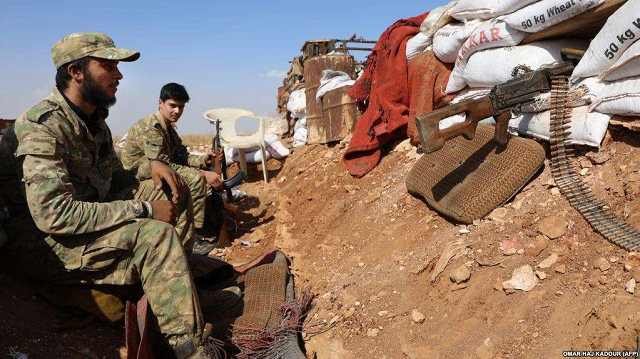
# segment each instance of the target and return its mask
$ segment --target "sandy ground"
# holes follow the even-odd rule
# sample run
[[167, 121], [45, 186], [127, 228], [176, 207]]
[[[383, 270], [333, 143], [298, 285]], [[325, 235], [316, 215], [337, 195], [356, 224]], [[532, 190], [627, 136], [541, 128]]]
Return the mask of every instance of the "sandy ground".
[[[272, 247], [282, 248], [290, 257], [298, 288], [309, 287], [317, 296], [304, 336], [309, 358], [557, 358], [566, 350], [635, 350], [640, 329], [639, 293], [631, 294], [626, 289], [632, 279], [640, 280], [640, 258], [608, 243], [559, 195], [550, 177], [548, 164], [519, 194], [489, 217], [464, 227], [444, 219], [406, 191], [404, 179], [419, 155], [402, 143], [388, 153], [377, 168], [361, 180], [350, 177], [341, 162], [344, 147], [306, 146], [295, 150], [286, 161], [269, 161], [270, 182], [265, 185], [257, 168], [250, 166], [251, 178], [241, 187], [249, 196], [240, 202], [239, 229], [235, 245], [216, 253], [232, 263], [241, 263]], [[0, 351], [3, 355], [11, 346], [34, 357], [118, 357], [124, 338], [123, 328], [95, 322], [83, 329], [59, 331], [56, 324], [66, 313], [36, 296], [29, 280], [11, 268], [8, 258], [0, 257]], [[612, 131], [601, 149], [606, 161], [595, 165], [582, 153], [576, 161], [597, 196], [635, 227], [640, 229], [640, 137], [631, 131]], [[538, 272], [538, 284], [528, 292], [504, 290], [502, 283], [512, 277], [513, 271], [527, 265]], [[454, 242], [459, 248], [440, 275], [432, 282], [437, 261]], [[468, 280], [453, 284], [452, 274]]]

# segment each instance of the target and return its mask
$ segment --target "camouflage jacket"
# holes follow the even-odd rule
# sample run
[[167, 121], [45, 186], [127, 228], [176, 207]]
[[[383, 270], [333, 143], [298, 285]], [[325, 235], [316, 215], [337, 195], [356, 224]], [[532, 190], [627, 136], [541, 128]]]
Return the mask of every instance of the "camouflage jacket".
[[108, 113], [106, 109], [102, 109], [98, 130], [95, 136], [91, 134], [84, 123], [71, 108], [57, 88], [54, 88], [52, 93], [44, 100], [30, 109], [16, 121], [15, 132], [18, 142], [16, 152], [16, 174], [21, 177], [25, 188], [25, 195], [31, 216], [39, 229], [48, 234], [69, 235], [88, 233], [104, 230], [138, 217], [143, 213], [143, 204], [141, 200], [115, 201], [109, 202], [108, 195], [149, 177], [151, 172], [148, 162], [128, 171], [124, 170], [114, 151], [110, 129], [104, 121]]
[[[194, 167], [204, 169], [206, 165], [205, 163], [206, 155], [196, 155], [190, 154], [173, 126], [167, 126], [161, 113], [159, 111], [154, 114], [146, 117], [138, 121], [129, 131], [127, 135], [127, 141], [121, 153], [121, 160], [125, 168], [130, 168], [153, 159], [158, 159], [182, 166]], [[179, 166], [171, 165], [175, 169]]]

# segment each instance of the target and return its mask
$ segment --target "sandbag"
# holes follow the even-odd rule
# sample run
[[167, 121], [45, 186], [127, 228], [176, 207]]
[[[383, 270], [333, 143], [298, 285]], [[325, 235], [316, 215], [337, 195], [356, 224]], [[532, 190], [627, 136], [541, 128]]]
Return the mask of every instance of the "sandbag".
[[420, 29], [421, 33], [423, 33], [428, 36], [431, 37], [440, 29], [444, 26], [452, 21], [453, 19], [449, 14], [450, 9], [455, 5], [456, 5], [457, 1], [453, 1], [448, 4], [441, 6], [431, 10], [421, 25]]
[[565, 39], [561, 40], [541, 41], [523, 45], [491, 49], [477, 52], [470, 57], [465, 68], [464, 79], [469, 87], [491, 87], [511, 80], [521, 75], [519, 71], [513, 71], [519, 69], [536, 70], [544, 66], [562, 61], [561, 49], [565, 47], [584, 50], [588, 47], [588, 42], [583, 40]]
[[491, 20], [493, 21], [487, 21], [478, 26], [473, 33], [464, 43], [458, 54], [455, 67], [452, 72], [445, 93], [452, 93], [463, 89], [466, 85], [464, 78], [465, 69], [468, 60], [471, 55], [478, 51], [494, 48], [518, 45], [526, 35], [526, 33], [513, 28], [503, 22]]
[[293, 138], [293, 142], [292, 147], [296, 148], [305, 145], [307, 142], [307, 138], [308, 132], [306, 128], [307, 127], [301, 127], [294, 132]]
[[306, 116], [306, 98], [305, 89], [298, 89], [300, 90], [293, 91], [290, 95], [289, 100], [287, 104], [287, 110], [292, 113], [292, 116], [296, 118], [301, 118]]
[[612, 66], [622, 55], [640, 36], [640, 0], [630, 0], [623, 5], [612, 15], [609, 18], [601, 30], [591, 42], [588, 49], [574, 70], [571, 78], [581, 78], [600, 75]]
[[348, 86], [352, 86], [355, 82], [347, 73], [340, 71], [327, 69], [322, 71], [322, 77], [320, 81], [320, 85], [316, 93], [316, 101], [320, 103], [322, 102], [322, 97], [328, 92], [341, 87]]
[[435, 33], [433, 39], [433, 52], [440, 61], [448, 63], [454, 63], [458, 54], [464, 43], [474, 31], [482, 22], [479, 20], [475, 20], [464, 23], [452, 23], [444, 26]]
[[416, 35], [407, 41], [406, 50], [406, 55], [407, 61], [420, 53], [429, 49], [431, 49], [432, 41], [432, 37], [422, 32], [421, 32]]
[[[598, 147], [605, 135], [608, 125], [610, 117], [609, 115], [596, 112], [588, 112], [588, 106], [576, 107], [572, 109], [572, 120], [570, 130], [570, 143]], [[550, 118], [550, 111], [535, 113], [522, 113], [512, 118], [509, 123], [509, 130], [516, 133], [529, 135], [540, 139], [549, 140]]]
[[539, 0], [460, 0], [451, 8], [450, 13], [451, 16], [459, 20], [486, 19], [490, 19], [503, 14], [508, 14]]
[[606, 0], [541, 0], [512, 13], [499, 18], [511, 26], [519, 30], [531, 33], [538, 32], [551, 26], [576, 16], [584, 12], [601, 4]]
[[607, 81], [614, 81], [640, 75], [640, 41], [636, 41], [633, 45], [630, 46], [614, 64], [614, 65], [603, 73], [600, 77]]
[[636, 116], [640, 115], [640, 76], [637, 77], [627, 78], [605, 84], [604, 88], [601, 94], [595, 99], [594, 103], [590, 106], [590, 110], [592, 110], [603, 113], [628, 116]]

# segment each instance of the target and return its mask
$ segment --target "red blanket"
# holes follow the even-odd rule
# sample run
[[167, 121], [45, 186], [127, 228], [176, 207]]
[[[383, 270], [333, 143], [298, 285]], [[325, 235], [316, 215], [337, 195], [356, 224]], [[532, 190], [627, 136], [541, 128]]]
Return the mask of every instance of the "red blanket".
[[366, 105], [366, 109], [357, 122], [350, 145], [345, 154], [343, 160], [350, 174], [357, 177], [363, 176], [373, 169], [379, 162], [381, 155], [381, 146], [388, 141], [406, 136], [406, 127], [409, 116], [409, 110], [410, 92], [406, 56], [406, 42], [420, 31], [419, 27], [428, 14], [428, 12], [419, 16], [406, 19], [399, 20], [392, 25], [381, 35], [372, 52], [368, 57], [365, 72], [349, 91], [349, 95], [358, 101], [360, 106]]

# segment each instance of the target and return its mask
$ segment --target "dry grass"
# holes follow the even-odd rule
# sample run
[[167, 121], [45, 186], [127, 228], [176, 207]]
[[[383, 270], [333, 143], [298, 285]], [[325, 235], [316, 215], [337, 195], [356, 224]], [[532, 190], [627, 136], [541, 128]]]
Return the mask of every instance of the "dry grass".
[[191, 147], [196, 146], [206, 146], [211, 145], [212, 140], [212, 136], [213, 135], [210, 134], [206, 135], [184, 135], [180, 136], [184, 145], [187, 146]]

